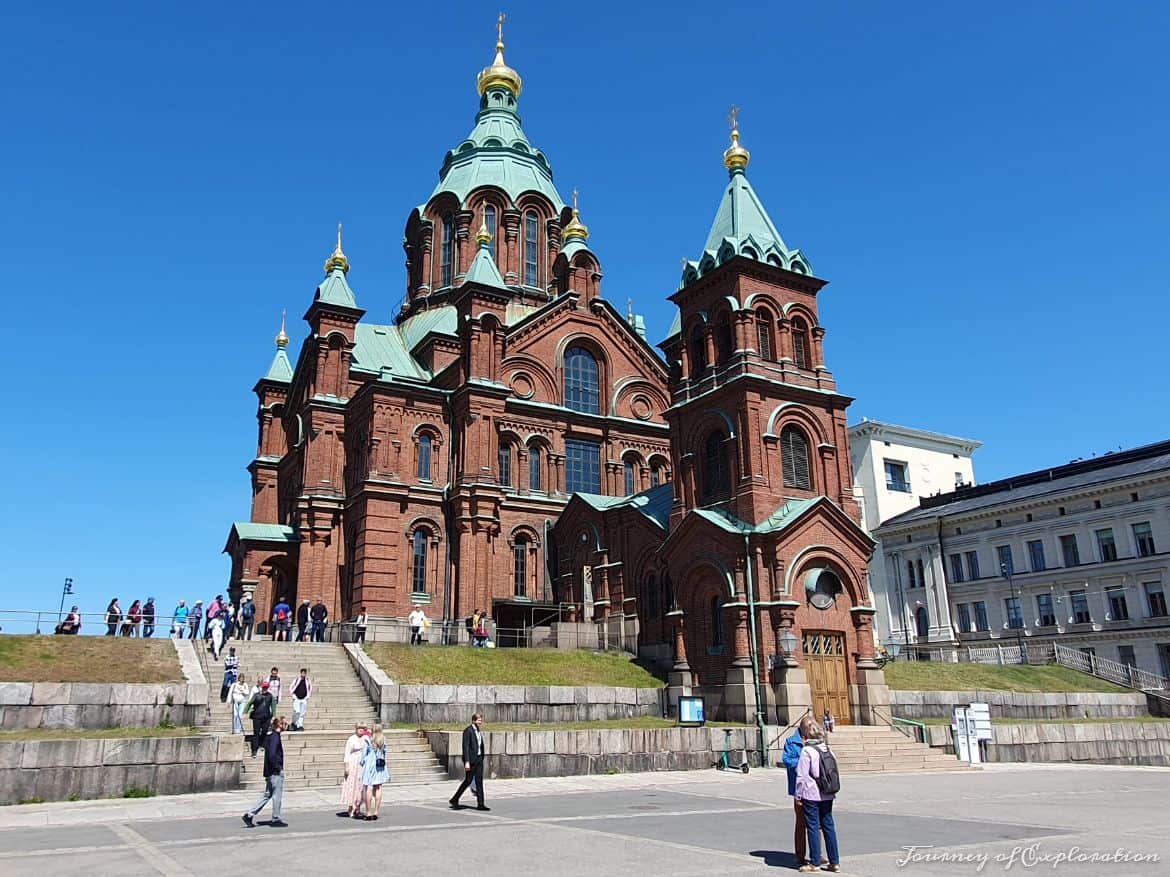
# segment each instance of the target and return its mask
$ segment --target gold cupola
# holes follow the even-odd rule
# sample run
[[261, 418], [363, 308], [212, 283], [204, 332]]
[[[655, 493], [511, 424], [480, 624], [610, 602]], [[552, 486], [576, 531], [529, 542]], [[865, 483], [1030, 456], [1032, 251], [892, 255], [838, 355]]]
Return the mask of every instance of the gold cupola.
[[289, 337], [286, 333], [286, 310], [282, 310], [282, 321], [280, 330], [275, 339], [275, 343], [278, 349], [286, 349], [289, 343]]
[[510, 90], [515, 97], [519, 97], [522, 87], [522, 81], [518, 72], [507, 65], [504, 59], [504, 43], [502, 33], [503, 23], [506, 17], [501, 11], [497, 24], [497, 34], [496, 55], [491, 66], [482, 70], [477, 76], [477, 86], [478, 92], [482, 97], [491, 86], [502, 86]]
[[324, 265], [325, 274], [328, 274], [336, 268], [340, 268], [343, 273], [347, 273], [350, 267], [349, 262], [342, 248], [342, 224], [338, 223], [337, 242], [335, 249]]
[[575, 238], [582, 240], [587, 240], [589, 235], [588, 227], [583, 224], [580, 220], [578, 204], [578, 200], [579, 194], [577, 189], [573, 189], [573, 205], [571, 218], [562, 231], [562, 238], [566, 241], [570, 239]]
[[485, 219], [481, 224], [476, 236], [477, 244], [482, 247], [491, 245], [492, 236], [487, 227]]
[[724, 152], [723, 157], [724, 165], [730, 172], [744, 171], [750, 162], [750, 152], [739, 143], [738, 116], [741, 110], [737, 107], [732, 106], [728, 119], [731, 126], [731, 144]]

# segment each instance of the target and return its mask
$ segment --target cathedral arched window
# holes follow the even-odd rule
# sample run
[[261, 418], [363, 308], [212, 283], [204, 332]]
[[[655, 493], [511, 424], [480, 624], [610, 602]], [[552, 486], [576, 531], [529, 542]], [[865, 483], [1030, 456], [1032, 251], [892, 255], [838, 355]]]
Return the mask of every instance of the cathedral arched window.
[[412, 591], [419, 594], [427, 593], [427, 555], [428, 547], [427, 543], [428, 535], [426, 530], [420, 527], [414, 530], [413, 535], [412, 572]]
[[775, 361], [774, 324], [770, 314], [764, 310], [759, 310], [756, 315], [757, 337], [757, 345], [761, 360], [770, 361]]
[[809, 369], [809, 341], [807, 324], [797, 317], [792, 324], [792, 333], [794, 360], [796, 367], [803, 369]]
[[780, 439], [784, 486], [811, 490], [811, 480], [809, 460], [809, 445], [807, 437], [799, 428], [789, 425], [782, 430]]
[[441, 287], [448, 287], [452, 284], [454, 265], [454, 242], [455, 238], [454, 215], [449, 212], [442, 217], [441, 240]]
[[653, 574], [649, 574], [644, 585], [643, 591], [645, 603], [645, 609], [642, 615], [648, 619], [658, 617], [658, 597], [659, 593], [658, 584], [656, 578]]
[[710, 619], [710, 644], [712, 648], [721, 649], [724, 643], [723, 626], [723, 599], [718, 595], [712, 596], [710, 607], [711, 614]]
[[538, 239], [539, 221], [536, 211], [529, 210], [525, 215], [524, 258], [524, 285], [530, 287], [538, 287], [538, 266], [539, 262]]
[[533, 445], [528, 449], [529, 459], [529, 489], [532, 491], [542, 491], [542, 456], [540, 446]]
[[730, 488], [730, 481], [725, 434], [716, 429], [708, 435], [703, 445], [703, 499], [706, 501], [728, 492]]
[[700, 376], [707, 366], [707, 357], [706, 342], [702, 326], [696, 325], [691, 333], [690, 342], [690, 370], [692, 378]]
[[572, 410], [598, 415], [600, 390], [599, 369], [597, 361], [589, 351], [581, 347], [572, 347], [565, 353], [565, 405]]
[[512, 486], [512, 450], [510, 445], [501, 439], [498, 454], [499, 484], [505, 486]]
[[716, 360], [721, 363], [726, 362], [731, 356], [734, 349], [733, 338], [728, 315], [724, 313], [715, 325]]
[[651, 467], [650, 476], [650, 484], [651, 488], [657, 488], [662, 482], [662, 477], [661, 468], [656, 465]]
[[489, 244], [489, 250], [494, 260], [497, 256], [497, 212], [495, 206], [489, 204], [484, 206], [484, 223], [487, 230], [491, 237]]
[[527, 598], [528, 558], [530, 544], [526, 535], [521, 534], [516, 536], [513, 547], [514, 573], [514, 597]]
[[418, 450], [417, 477], [421, 480], [429, 480], [432, 476], [432, 444], [433, 440], [431, 435], [427, 433], [422, 433], [419, 437]]
[[626, 459], [623, 465], [624, 483], [625, 495], [629, 496], [635, 494], [635, 465], [632, 459]]

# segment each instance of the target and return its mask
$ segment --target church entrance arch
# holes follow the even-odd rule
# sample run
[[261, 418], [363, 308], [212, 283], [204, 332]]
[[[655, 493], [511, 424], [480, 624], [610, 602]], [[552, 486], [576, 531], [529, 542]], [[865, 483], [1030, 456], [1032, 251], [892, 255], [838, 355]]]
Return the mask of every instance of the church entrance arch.
[[851, 724], [851, 716], [846, 659], [845, 637], [842, 632], [830, 631], [807, 631], [803, 631], [803, 652], [813, 699], [813, 713], [819, 721], [827, 709], [831, 713], [839, 724]]

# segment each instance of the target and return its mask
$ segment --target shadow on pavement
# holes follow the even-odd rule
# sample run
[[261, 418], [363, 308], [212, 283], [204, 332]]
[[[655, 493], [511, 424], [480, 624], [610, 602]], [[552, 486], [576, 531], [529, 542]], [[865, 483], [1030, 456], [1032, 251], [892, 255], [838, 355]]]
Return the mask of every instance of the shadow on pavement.
[[765, 864], [770, 867], [782, 867], [792, 869], [797, 868], [797, 862], [794, 854], [790, 852], [770, 850], [752, 850], [749, 854], [763, 859]]

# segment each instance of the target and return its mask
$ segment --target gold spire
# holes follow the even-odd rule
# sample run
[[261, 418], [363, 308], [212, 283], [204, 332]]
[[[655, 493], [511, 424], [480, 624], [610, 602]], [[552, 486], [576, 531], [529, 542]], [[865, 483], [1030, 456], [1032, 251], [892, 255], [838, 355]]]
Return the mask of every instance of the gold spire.
[[587, 226], [580, 222], [578, 203], [579, 191], [575, 188], [573, 191], [573, 201], [572, 216], [569, 222], [562, 231], [562, 237], [565, 241], [571, 238], [577, 238], [583, 240], [587, 240], [589, 235], [589, 231]]
[[342, 249], [342, 226], [339, 222], [337, 234], [337, 243], [335, 249], [332, 254], [326, 261], [324, 265], [324, 269], [327, 274], [336, 268], [340, 268], [344, 272], [348, 272], [350, 266], [347, 258]]
[[522, 88], [522, 80], [517, 71], [507, 65], [504, 59], [503, 23], [507, 16], [500, 11], [497, 23], [497, 32], [496, 55], [491, 66], [481, 71], [477, 78], [477, 86], [480, 96], [484, 95], [489, 87], [499, 85], [507, 88], [518, 98]]
[[275, 339], [276, 346], [280, 349], [283, 349], [287, 347], [289, 343], [289, 338], [286, 333], [286, 310], [282, 308], [282, 321], [280, 330]]
[[747, 167], [750, 160], [750, 152], [739, 143], [740, 134], [738, 127], [738, 116], [741, 109], [732, 105], [728, 119], [731, 126], [731, 144], [723, 155], [724, 165], [731, 171], [742, 171]]
[[481, 225], [476, 236], [477, 245], [484, 246], [490, 245], [492, 238], [492, 236], [486, 225], [486, 218], [481, 223]]

